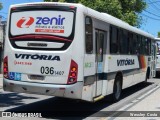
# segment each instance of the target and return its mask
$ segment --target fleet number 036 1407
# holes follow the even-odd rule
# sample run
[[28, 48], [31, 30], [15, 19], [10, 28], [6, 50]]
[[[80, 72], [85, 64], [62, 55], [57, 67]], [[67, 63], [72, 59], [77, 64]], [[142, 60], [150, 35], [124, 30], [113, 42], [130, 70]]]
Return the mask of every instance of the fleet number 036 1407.
[[64, 73], [64, 71], [56, 71], [55, 72], [54, 67], [46, 67], [42, 66], [40, 69], [41, 74], [45, 74], [58, 75], [63, 75]]

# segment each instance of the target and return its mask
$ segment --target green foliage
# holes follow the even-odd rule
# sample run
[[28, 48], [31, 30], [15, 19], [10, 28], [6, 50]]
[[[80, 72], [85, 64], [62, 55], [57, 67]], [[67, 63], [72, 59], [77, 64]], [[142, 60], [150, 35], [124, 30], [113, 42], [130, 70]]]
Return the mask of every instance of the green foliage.
[[158, 38], [160, 38], [160, 32], [158, 32]]
[[119, 4], [118, 0], [86, 0], [88, 1], [84, 0], [80, 0], [80, 4], [81, 3], [87, 6], [100, 12], [103, 12], [108, 13], [118, 18], [122, 18], [122, 16], [121, 9], [122, 9], [120, 4]]
[[122, 8], [123, 17], [119, 19], [121, 19], [125, 21], [131, 25], [134, 26], [140, 27], [141, 21], [142, 23], [142, 17], [138, 14], [141, 13], [146, 7], [146, 2], [143, 0], [119, 0], [120, 4], [121, 4]]
[[[0, 3], [0, 11], [3, 7], [1, 1]], [[2, 16], [1, 13], [0, 16]]]
[[3, 7], [1, 1], [0, 3], [0, 11]]
[[100, 12], [104, 12], [114, 16], [130, 24], [130, 25], [140, 27], [140, 26], [142, 22], [142, 17], [138, 14], [140, 13], [146, 8], [146, 4], [145, 0], [45, 0], [43, 1], [54, 2], [63, 2], [76, 3], [80, 3], [91, 8], [96, 10]]

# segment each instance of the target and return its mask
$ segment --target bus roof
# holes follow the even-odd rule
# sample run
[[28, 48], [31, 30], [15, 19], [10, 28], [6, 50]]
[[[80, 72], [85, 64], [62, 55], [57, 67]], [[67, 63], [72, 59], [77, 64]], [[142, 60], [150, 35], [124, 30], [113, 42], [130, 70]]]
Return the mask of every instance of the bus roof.
[[160, 41], [160, 38], [155, 38], [156, 41]]
[[73, 6], [81, 8], [83, 12], [89, 15], [90, 15], [90, 16], [103, 21], [108, 23], [119, 27], [135, 33], [145, 36], [150, 38], [155, 39], [154, 36], [148, 33], [137, 28], [132, 26], [125, 22], [121, 20], [106, 13], [102, 13], [87, 7], [81, 4], [69, 3], [52, 2], [33, 2], [31, 3], [27, 3], [19, 4], [11, 5], [11, 7], [9, 8], [16, 7], [25, 6], [40, 5], [54, 5], [54, 6], [58, 5], [62, 6], [60, 5], [72, 6], [73, 4]]
[[148, 33], [137, 28], [132, 26], [125, 22], [121, 20], [106, 13], [101, 13], [89, 8], [88, 9], [88, 14], [90, 14], [95, 18], [97, 18], [101, 20], [111, 24], [119, 27], [130, 31], [135, 33], [143, 35], [147, 37], [149, 37], [153, 39], [154, 39], [154, 36]]

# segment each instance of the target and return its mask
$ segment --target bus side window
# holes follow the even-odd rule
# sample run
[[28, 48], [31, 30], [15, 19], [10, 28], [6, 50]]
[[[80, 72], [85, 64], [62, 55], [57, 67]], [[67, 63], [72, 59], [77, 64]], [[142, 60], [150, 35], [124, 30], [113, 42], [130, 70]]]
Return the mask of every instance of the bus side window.
[[146, 49], [145, 51], [146, 47], [145, 49], [146, 44], [145, 46], [146, 42], [145, 44], [145, 37], [143, 35], [142, 40], [142, 44], [141, 42], [142, 46], [142, 54], [145, 55], [146, 55]]
[[151, 55], [151, 39], [148, 38], [148, 55]]
[[88, 54], [92, 54], [93, 52], [93, 28], [92, 21], [91, 17], [88, 17], [88, 15], [85, 19], [85, 35], [86, 49], [86, 53]]
[[119, 46], [118, 43], [118, 28], [114, 26], [111, 26], [110, 29], [110, 53], [113, 54], [117, 54], [118, 52], [119, 47], [117, 46]]
[[145, 55], [149, 55], [148, 50], [149, 49], [148, 46], [148, 38], [145, 38]]
[[135, 47], [133, 39], [133, 33], [129, 32], [128, 33], [128, 43], [129, 49], [128, 54], [134, 54], [134, 47]]
[[137, 54], [140, 54], [140, 45], [141, 39], [139, 35], [137, 35], [137, 42], [136, 42]]
[[120, 49], [120, 54], [128, 54], [129, 49], [128, 51], [129, 48], [128, 45], [128, 32], [126, 30], [122, 29], [120, 29], [119, 35]]

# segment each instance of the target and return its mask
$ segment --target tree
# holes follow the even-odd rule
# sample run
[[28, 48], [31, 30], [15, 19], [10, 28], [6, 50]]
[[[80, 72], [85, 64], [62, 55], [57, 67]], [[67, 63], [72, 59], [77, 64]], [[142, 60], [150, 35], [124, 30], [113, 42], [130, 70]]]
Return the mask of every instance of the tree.
[[[1, 1], [0, 3], [0, 11], [3, 7]], [[1, 17], [3, 16], [1, 15], [0, 15]]]
[[140, 26], [142, 22], [142, 16], [140, 16], [140, 13], [145, 9], [147, 5], [145, 1], [146, 0], [45, 0], [43, 1], [50, 2], [63, 2], [78, 3], [82, 3], [84, 5], [96, 10], [100, 12], [104, 12], [116, 17], [128, 23], [133, 26], [140, 27]]
[[160, 32], [158, 32], [158, 38], [160, 38]]
[[0, 11], [3, 7], [1, 1], [0, 3]]

